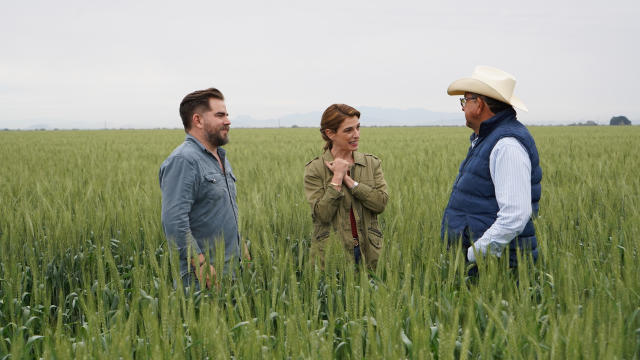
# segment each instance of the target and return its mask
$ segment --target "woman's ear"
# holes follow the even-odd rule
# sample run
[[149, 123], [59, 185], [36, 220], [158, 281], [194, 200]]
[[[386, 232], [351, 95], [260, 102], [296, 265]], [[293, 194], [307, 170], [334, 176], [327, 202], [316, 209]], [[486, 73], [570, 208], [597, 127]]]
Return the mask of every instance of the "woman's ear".
[[332, 140], [335, 135], [335, 131], [334, 131], [330, 129], [325, 129], [324, 132], [327, 137]]

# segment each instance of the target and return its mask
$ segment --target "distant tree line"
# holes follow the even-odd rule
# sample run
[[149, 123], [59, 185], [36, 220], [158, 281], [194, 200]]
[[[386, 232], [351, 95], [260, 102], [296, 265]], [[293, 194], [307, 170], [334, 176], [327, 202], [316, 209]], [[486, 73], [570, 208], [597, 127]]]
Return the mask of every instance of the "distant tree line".
[[577, 123], [573, 123], [568, 126], [595, 126], [599, 125], [594, 121], [590, 120], [589, 121]]
[[[609, 125], [632, 125], [631, 121], [625, 116], [613, 116], [610, 121]], [[592, 120], [588, 120], [590, 121], [569, 124], [571, 125], [568, 126], [595, 126], [599, 125], [599, 124]]]
[[610, 125], [631, 125], [631, 121], [625, 116], [613, 116], [610, 121]]

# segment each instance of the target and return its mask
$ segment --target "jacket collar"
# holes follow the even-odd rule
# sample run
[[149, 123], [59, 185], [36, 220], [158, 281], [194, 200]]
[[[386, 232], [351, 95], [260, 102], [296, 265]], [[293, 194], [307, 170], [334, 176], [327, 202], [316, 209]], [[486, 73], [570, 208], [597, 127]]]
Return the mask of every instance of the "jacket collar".
[[[364, 154], [356, 151], [353, 152], [354, 162], [355, 164], [363, 166], [366, 166], [366, 162]], [[322, 158], [324, 160], [329, 162], [334, 160], [334, 158], [330, 150], [328, 149], [323, 153]]]

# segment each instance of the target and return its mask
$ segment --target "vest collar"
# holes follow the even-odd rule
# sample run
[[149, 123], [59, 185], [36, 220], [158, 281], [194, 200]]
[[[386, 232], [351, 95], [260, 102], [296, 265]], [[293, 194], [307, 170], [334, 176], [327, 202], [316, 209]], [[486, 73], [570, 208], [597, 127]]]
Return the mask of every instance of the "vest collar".
[[516, 119], [516, 114], [515, 109], [511, 108], [499, 112], [489, 119], [485, 121], [480, 124], [479, 134], [478, 137], [485, 137], [491, 133], [499, 124], [508, 119]]

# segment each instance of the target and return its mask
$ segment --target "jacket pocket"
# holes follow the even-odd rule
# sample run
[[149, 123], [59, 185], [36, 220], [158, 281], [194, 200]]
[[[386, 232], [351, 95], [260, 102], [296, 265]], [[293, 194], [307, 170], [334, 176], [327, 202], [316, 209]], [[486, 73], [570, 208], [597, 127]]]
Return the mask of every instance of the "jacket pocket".
[[329, 231], [323, 231], [325, 232], [321, 232], [315, 236], [314, 235], [314, 240], [317, 241], [321, 241], [329, 237], [330, 233]]
[[370, 243], [376, 248], [380, 249], [382, 245], [383, 237], [383, 236], [382, 232], [378, 229], [369, 226], [368, 231], [368, 235], [367, 237]]

